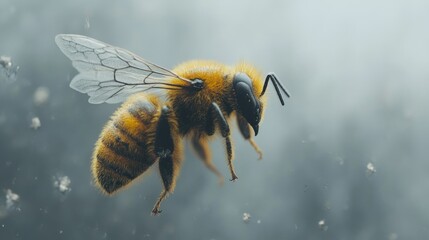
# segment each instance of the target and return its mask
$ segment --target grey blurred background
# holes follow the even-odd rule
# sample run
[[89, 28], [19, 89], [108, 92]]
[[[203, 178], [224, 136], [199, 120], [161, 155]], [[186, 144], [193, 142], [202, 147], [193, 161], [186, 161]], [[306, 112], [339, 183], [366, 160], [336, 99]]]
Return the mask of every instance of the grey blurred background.
[[[19, 0], [0, 0], [0, 55], [10, 56], [15, 65], [20, 67], [16, 81], [0, 80], [0, 239], [305, 239], [429, 239], [429, 163], [428, 159], [429, 127], [428, 95], [429, 63], [429, 2], [425, 0], [375, 0], [345, 1], [337, 0], [197, 1], [193, 0], [171, 1], [148, 0], [140, 1], [99, 0], [95, 1]], [[207, 170], [186, 145], [186, 158], [176, 190], [162, 205], [163, 213], [157, 217], [150, 217], [150, 211], [162, 188], [156, 167], [142, 180], [111, 198], [103, 196], [91, 183], [90, 160], [93, 146], [103, 126], [118, 105], [92, 105], [87, 102], [88, 97], [69, 88], [69, 82], [76, 73], [71, 64], [55, 45], [54, 36], [60, 33], [74, 33], [87, 35], [130, 50], [153, 62], [169, 68], [189, 59], [211, 59], [230, 64], [243, 60], [253, 63], [266, 73], [274, 70], [293, 96], [282, 108], [272, 88], [265, 117], [256, 140], [264, 151], [264, 159], [259, 162], [253, 149], [234, 131], [238, 181], [219, 187], [215, 176]], [[229, 176], [222, 145], [219, 138], [212, 143], [215, 163], [225, 176]], [[62, 194], [54, 185], [54, 178], [67, 175], [71, 181], [71, 191]], [[41, 89], [50, 94], [46, 101], [35, 100], [33, 95]], [[35, 116], [40, 119], [41, 127], [36, 130], [30, 127]], [[249, 213], [252, 217], [247, 223], [243, 221], [243, 213]], [[370, 162], [375, 168], [375, 172], [367, 168]]]

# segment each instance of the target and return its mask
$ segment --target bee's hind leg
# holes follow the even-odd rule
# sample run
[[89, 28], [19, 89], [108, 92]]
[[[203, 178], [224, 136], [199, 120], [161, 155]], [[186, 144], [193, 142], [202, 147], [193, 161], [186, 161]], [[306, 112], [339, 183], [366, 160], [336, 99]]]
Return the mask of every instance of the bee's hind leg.
[[168, 107], [164, 106], [162, 109], [161, 115], [158, 121], [156, 132], [155, 141], [155, 151], [159, 158], [159, 169], [161, 177], [163, 182], [164, 188], [162, 192], [154, 206], [152, 213], [154, 215], [161, 213], [160, 206], [162, 201], [166, 198], [169, 193], [172, 193], [175, 187], [176, 181], [180, 168], [181, 161], [180, 150], [176, 144], [180, 141], [174, 131], [178, 130], [173, 128], [169, 121], [169, 117], [171, 113]]
[[232, 143], [230, 137], [230, 130], [228, 122], [227, 122], [225, 117], [218, 105], [214, 102], [213, 101], [212, 106], [212, 107], [215, 117], [220, 128], [221, 134], [225, 139], [226, 148], [227, 152], [227, 156], [229, 169], [231, 173], [231, 181], [235, 181], [238, 178], [235, 172], [233, 164], [233, 154]]
[[237, 116], [237, 124], [243, 137], [247, 140], [248, 140], [252, 147], [254, 148], [258, 155], [259, 156], [258, 159], [261, 160], [263, 155], [262, 151], [256, 143], [252, 137], [250, 130], [250, 127], [247, 121], [241, 114], [237, 113], [236, 118]]
[[209, 146], [207, 140], [204, 136], [200, 136], [199, 134], [193, 134], [191, 138], [191, 142], [194, 149], [196, 153], [206, 166], [210, 170], [218, 177], [219, 184], [223, 184], [224, 180], [223, 176], [222, 175], [213, 163], [211, 154]]

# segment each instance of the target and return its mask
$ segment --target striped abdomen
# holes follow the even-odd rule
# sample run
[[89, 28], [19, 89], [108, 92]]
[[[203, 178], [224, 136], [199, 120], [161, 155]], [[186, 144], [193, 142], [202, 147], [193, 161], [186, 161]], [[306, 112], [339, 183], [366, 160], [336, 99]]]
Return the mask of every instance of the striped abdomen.
[[94, 179], [98, 186], [108, 194], [112, 193], [128, 184], [133, 180], [144, 172], [155, 162], [157, 158], [154, 151], [154, 142], [156, 127], [160, 112], [160, 103], [156, 97], [145, 94], [138, 94], [129, 98], [115, 113], [104, 128], [95, 146], [92, 163], [92, 171]]

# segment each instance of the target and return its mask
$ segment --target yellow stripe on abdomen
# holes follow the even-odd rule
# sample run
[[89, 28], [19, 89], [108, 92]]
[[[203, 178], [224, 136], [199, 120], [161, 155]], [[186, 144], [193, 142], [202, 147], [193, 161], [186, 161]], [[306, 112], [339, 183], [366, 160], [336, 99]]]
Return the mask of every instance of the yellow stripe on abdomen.
[[104, 128], [95, 146], [92, 164], [92, 170], [95, 181], [100, 188], [105, 192], [110, 194], [125, 186], [144, 172], [156, 161], [156, 155], [154, 154], [153, 145], [156, 127], [156, 121], [159, 117], [159, 103], [156, 98], [138, 94], [126, 102], [121, 106]]

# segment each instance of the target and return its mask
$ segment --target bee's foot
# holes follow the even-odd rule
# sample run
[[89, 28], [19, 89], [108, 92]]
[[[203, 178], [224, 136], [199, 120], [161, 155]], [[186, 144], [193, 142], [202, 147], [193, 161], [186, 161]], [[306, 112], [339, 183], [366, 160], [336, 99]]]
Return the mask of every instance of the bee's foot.
[[152, 210], [151, 214], [152, 216], [156, 216], [162, 212], [163, 211], [158, 209], [160, 208], [156, 207]]
[[232, 179], [229, 180], [235, 182], [238, 178], [235, 174], [232, 174]]

